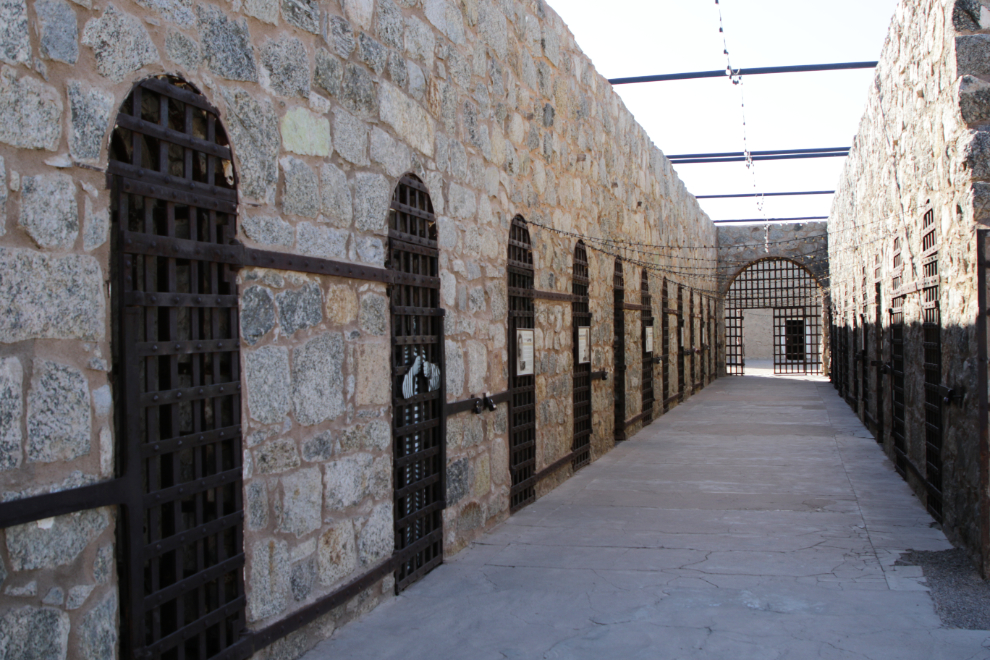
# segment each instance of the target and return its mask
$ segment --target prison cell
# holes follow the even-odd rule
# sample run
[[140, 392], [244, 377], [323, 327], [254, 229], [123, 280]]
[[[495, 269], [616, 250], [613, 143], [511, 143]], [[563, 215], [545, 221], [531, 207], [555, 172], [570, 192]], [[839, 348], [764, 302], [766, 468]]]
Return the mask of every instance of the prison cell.
[[901, 253], [901, 238], [895, 238], [893, 248], [892, 289], [895, 293], [890, 311], [890, 334], [891, 356], [890, 368], [891, 380], [891, 433], [893, 441], [895, 457], [895, 467], [899, 474], [905, 477], [908, 464], [906, 450], [905, 387], [905, 346], [906, 342], [903, 307], [906, 296], [896, 294], [901, 289], [904, 264]]
[[575, 470], [590, 463], [590, 441], [592, 430], [592, 407], [590, 345], [590, 335], [588, 339], [589, 362], [580, 362], [579, 328], [588, 328], [590, 334], [591, 318], [589, 299], [589, 266], [586, 248], [583, 241], [578, 241], [575, 247], [572, 276], [572, 292], [574, 296], [572, 303], [573, 349], [573, 386], [572, 390], [573, 408], [573, 428], [572, 451], [578, 452], [573, 460], [572, 465]]
[[942, 521], [942, 413], [943, 395], [941, 391], [941, 349], [940, 287], [938, 265], [938, 251], [939, 247], [937, 227], [934, 221], [934, 210], [929, 209], [923, 217], [922, 252], [922, 279], [923, 349], [926, 469], [926, 502], [928, 511], [938, 523]]
[[623, 266], [620, 260], [616, 259], [614, 264], [613, 281], [613, 320], [614, 328], [613, 355], [615, 375], [613, 383], [614, 419], [614, 438], [616, 442], [625, 441], [625, 402], [626, 380], [625, 339], [624, 286]]
[[671, 340], [670, 331], [670, 324], [671, 310], [669, 306], [669, 285], [666, 279], [663, 278], [661, 292], [661, 321], [662, 327], [661, 331], [662, 335], [662, 375], [663, 411], [666, 412], [669, 408], [669, 404], [671, 400], [671, 373], [670, 369], [671, 353], [670, 344]]
[[654, 399], [654, 381], [653, 377], [654, 367], [653, 355], [657, 347], [651, 346], [652, 350], [647, 353], [647, 327], [652, 333], [654, 322], [652, 311], [652, 299], [650, 294], [648, 272], [644, 267], [641, 277], [641, 304], [643, 308], [641, 312], [642, 337], [641, 341], [642, 353], [641, 408], [644, 424], [649, 423], [652, 419], [652, 415]]
[[685, 363], [686, 352], [685, 343], [685, 337], [684, 300], [685, 290], [683, 286], [677, 285], [677, 339], [678, 345], [677, 350], [678, 366], [677, 370], [678, 374], [678, 389], [679, 399], [683, 402], [686, 392], [686, 380], [685, 376], [686, 372]]
[[535, 375], [522, 375], [519, 371], [527, 371], [526, 364], [520, 369], [518, 330], [535, 330], [534, 297], [534, 272], [532, 246], [525, 220], [517, 215], [513, 220], [510, 229], [507, 266], [509, 311], [509, 393], [510, 447], [509, 456], [512, 485], [510, 491], [510, 510], [515, 511], [535, 500], [535, 488], [531, 480], [535, 473], [536, 463], [536, 440], [535, 417], [536, 400]]

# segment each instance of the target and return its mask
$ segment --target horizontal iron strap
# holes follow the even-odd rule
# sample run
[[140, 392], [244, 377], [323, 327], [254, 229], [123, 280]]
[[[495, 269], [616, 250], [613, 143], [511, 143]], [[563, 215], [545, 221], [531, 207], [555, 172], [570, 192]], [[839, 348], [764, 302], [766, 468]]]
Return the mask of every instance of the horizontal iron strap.
[[143, 603], [145, 611], [156, 608], [171, 600], [239, 568], [245, 564], [245, 553], [240, 553], [224, 561], [151, 594], [145, 596]]
[[236, 213], [237, 205], [237, 195], [233, 190], [141, 168], [119, 161], [110, 160], [107, 169], [108, 175], [120, 177], [124, 192], [155, 197], [159, 199], [202, 208], [218, 210], [229, 213]]
[[[446, 414], [450, 415], [473, 410], [477, 401], [481, 400], [480, 396], [446, 404]], [[511, 397], [511, 391], [505, 391], [488, 397], [497, 405], [509, 401]]]
[[408, 526], [414, 521], [438, 511], [446, 508], [446, 502], [442, 501], [438, 501], [418, 510], [395, 522], [394, 526], [397, 530]]
[[440, 338], [436, 335], [419, 335], [415, 336], [393, 336], [390, 343], [395, 346], [417, 345], [438, 343]]
[[644, 305], [625, 302], [623, 304], [623, 308], [627, 310], [636, 311], [650, 311], [650, 307]]
[[[509, 310], [509, 318], [535, 318], [535, 312], [531, 310]], [[516, 329], [534, 329], [520, 326]]]
[[514, 269], [517, 271], [521, 271], [525, 274], [532, 274], [534, 270], [533, 264], [529, 263], [522, 262], [515, 260], [511, 259], [507, 259], [507, 269]]
[[427, 316], [440, 317], [445, 316], [445, 311], [444, 309], [401, 306], [392, 306], [391, 311], [393, 315], [414, 316]]
[[393, 555], [364, 574], [354, 579], [335, 591], [294, 613], [285, 619], [262, 629], [249, 634], [252, 651], [258, 652], [351, 600], [394, 571], [399, 562], [398, 555]]
[[[512, 426], [510, 430], [513, 433], [526, 431], [535, 428], [535, 422], [525, 424]], [[512, 409], [515, 410], [515, 408]]]
[[588, 302], [588, 296], [577, 296], [573, 294], [548, 291], [533, 290], [533, 297], [536, 299], [565, 302]]
[[538, 472], [533, 476], [522, 482], [512, 487], [510, 491], [510, 496], [530, 488], [540, 481], [561, 468], [570, 464], [574, 458], [589, 450], [585, 447], [570, 452]]
[[165, 405], [192, 400], [199, 400], [236, 394], [240, 391], [242, 384], [238, 381], [169, 390], [140, 393], [137, 398], [137, 404], [144, 407]]
[[392, 283], [394, 278], [394, 272], [385, 269], [368, 266], [335, 261], [311, 257], [302, 257], [278, 252], [248, 248], [244, 248], [244, 256], [241, 262], [244, 265], [325, 275], [369, 281]]
[[[573, 437], [575, 440], [591, 435], [593, 429], [585, 429], [585, 430], [574, 432]], [[583, 449], [587, 450], [587, 446]]]
[[239, 439], [241, 431], [240, 425], [221, 428], [142, 444], [140, 449], [142, 458], [146, 458], [170, 453], [184, 449], [188, 449], [223, 441]]
[[590, 378], [592, 381], [597, 380], [604, 380], [607, 375], [607, 371], [598, 371], [590, 373]]
[[163, 489], [144, 494], [142, 500], [142, 504], [146, 509], [163, 505], [178, 499], [184, 498], [231, 483], [241, 478], [242, 474], [242, 467], [237, 467], [210, 476], [185, 482]]
[[239, 350], [239, 341], [231, 339], [212, 340], [197, 340], [174, 342], [170, 341], [148, 342], [140, 342], [134, 345], [134, 354], [139, 357], [158, 355], [164, 356], [208, 353], [229, 352]]
[[394, 459], [394, 469], [403, 468], [413, 463], [431, 458], [440, 452], [440, 446], [433, 447], [398, 458]]
[[244, 596], [240, 596], [236, 599], [211, 612], [148, 646], [138, 649], [135, 653], [135, 657], [142, 658], [160, 657], [161, 654], [182, 644], [188, 639], [197, 634], [201, 633], [242, 609], [245, 605], [246, 601]]
[[231, 160], [231, 153], [230, 148], [178, 131], [126, 114], [119, 113], [116, 122], [118, 126], [177, 145], [189, 148], [227, 160]]
[[[535, 466], [536, 461], [535, 457], [514, 464], [511, 466], [511, 470], [516, 473], [521, 471], [526, 468]], [[513, 448], [513, 451], [517, 451], [527, 449], [534, 444], [534, 441], [530, 441]]]
[[143, 552], [144, 559], [149, 559], [160, 556], [182, 546], [221, 532], [225, 529], [234, 526], [244, 519], [244, 511], [237, 511], [228, 515], [157, 541], [145, 545]]
[[396, 499], [406, 497], [413, 493], [424, 489], [439, 481], [441, 474], [433, 474], [410, 484], [394, 492], [394, 496]]
[[200, 108], [218, 116], [219, 111], [202, 95], [195, 92], [189, 91], [158, 78], [149, 78], [138, 84], [143, 88]]
[[437, 248], [414, 244], [403, 241], [396, 238], [391, 238], [389, 242], [389, 247], [392, 252], [407, 253], [416, 254], [431, 257], [439, 257], [439, 251]]
[[0, 529], [28, 523], [43, 519], [101, 507], [121, 504], [124, 500], [124, 479], [115, 479], [77, 488], [0, 503]]
[[405, 406], [432, 400], [439, 398], [439, 390], [436, 391], [418, 394], [408, 398], [399, 398], [393, 397], [393, 406]]
[[170, 293], [152, 293], [137, 291], [126, 291], [124, 295], [124, 306], [157, 307], [186, 307], [209, 308], [234, 308], [238, 306], [239, 296], [235, 295], [182, 294]]
[[640, 421], [651, 414], [651, 411], [645, 411], [629, 419], [624, 422], [624, 426], [627, 428], [632, 425]]
[[440, 419], [431, 419], [419, 423], [401, 426], [393, 426], [393, 437], [399, 437], [419, 433], [425, 430], [438, 426]]
[[[681, 316], [682, 312], [678, 310], [673, 308], [666, 307], [661, 311], [670, 315], [674, 315]], [[741, 320], [743, 318], [741, 317], [727, 317], [727, 319], [737, 319]]]
[[412, 216], [426, 220], [429, 222], [435, 222], [435, 215], [415, 207], [407, 205], [394, 200], [391, 203], [390, 208]]
[[663, 401], [663, 405], [666, 405], [672, 402], [681, 398], [681, 395], [682, 394], [678, 393], [664, 399]]
[[508, 287], [508, 294], [510, 297], [525, 298], [535, 298], [535, 290], [531, 288]]

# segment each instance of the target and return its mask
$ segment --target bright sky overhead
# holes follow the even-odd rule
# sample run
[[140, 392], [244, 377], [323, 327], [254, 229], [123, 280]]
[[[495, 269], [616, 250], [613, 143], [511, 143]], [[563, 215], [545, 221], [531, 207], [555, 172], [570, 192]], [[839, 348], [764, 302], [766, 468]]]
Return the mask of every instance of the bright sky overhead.
[[[601, 74], [611, 78], [722, 69], [726, 66], [717, 8], [721, 5], [732, 68], [743, 68], [878, 60], [897, 0], [832, 0], [826, 4], [786, 0], [698, 0], [549, 0]], [[851, 147], [874, 75], [870, 69], [853, 71], [745, 76], [742, 85], [750, 150]], [[614, 89], [665, 155], [743, 151], [741, 91], [726, 78], [716, 79], [622, 85]], [[835, 189], [845, 158], [759, 162], [755, 164], [758, 190], [762, 193]], [[721, 164], [686, 164], [675, 166], [681, 178], [694, 195], [753, 193], [753, 177], [742, 162]], [[832, 196], [766, 198], [764, 207], [769, 217], [828, 216]], [[699, 200], [713, 220], [763, 217], [754, 199]]]

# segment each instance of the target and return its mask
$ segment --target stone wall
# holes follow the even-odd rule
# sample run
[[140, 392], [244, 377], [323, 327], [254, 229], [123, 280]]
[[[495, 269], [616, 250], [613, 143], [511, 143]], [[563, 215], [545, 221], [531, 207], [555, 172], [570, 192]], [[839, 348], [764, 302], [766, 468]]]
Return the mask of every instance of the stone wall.
[[799, 263], [811, 272], [824, 289], [828, 289], [829, 283], [828, 240], [828, 228], [826, 222], [808, 222], [804, 223], [771, 223], [768, 231], [766, 225], [720, 225], [717, 229], [719, 265], [718, 277], [721, 291], [726, 291], [734, 278], [752, 262], [767, 258], [785, 258]]
[[[510, 219], [518, 214], [530, 221], [538, 289], [569, 293], [575, 236], [587, 236], [590, 260], [593, 370], [612, 370], [612, 273], [614, 256], [648, 261], [661, 274], [698, 289], [715, 288], [698, 264], [714, 269], [715, 229], [662, 155], [577, 45], [559, 17], [540, 0], [348, 0], [131, 3], [125, 0], [1, 0], [0, 7], [0, 310], [0, 486], [7, 500], [104, 480], [116, 475], [115, 452], [123, 441], [112, 424], [115, 393], [110, 370], [112, 316], [106, 291], [111, 269], [107, 140], [118, 108], [137, 81], [168, 73], [190, 82], [217, 108], [230, 139], [239, 192], [238, 241], [252, 247], [381, 267], [385, 263], [387, 209], [399, 176], [412, 172], [427, 184], [438, 219], [442, 307], [446, 308], [447, 395], [450, 401], [506, 389], [506, 251]], [[392, 551], [388, 300], [385, 286], [352, 280], [247, 267], [240, 272], [243, 396], [246, 583], [249, 627], [257, 630], [304, 608]], [[113, 658], [118, 611], [114, 511], [98, 509], [5, 529], [0, 550], [0, 625], [8, 657]], [[445, 550], [455, 552], [508, 514], [507, 414], [504, 403], [493, 413], [449, 417]], [[572, 423], [570, 304], [537, 300], [539, 461], [546, 466], [569, 450]], [[392, 592], [388, 577], [336, 611], [258, 655], [294, 658], [349, 617], [369, 609]], [[612, 381], [594, 382], [593, 459], [612, 448]], [[639, 314], [627, 311], [627, 414], [639, 413]], [[647, 255], [613, 247], [622, 240], [682, 248]], [[639, 266], [629, 266], [625, 277], [631, 293], [639, 288]], [[569, 465], [539, 487], [541, 494], [570, 474]]]
[[[873, 344], [877, 303], [883, 319], [883, 362], [890, 361], [889, 307], [894, 294], [893, 241], [900, 239], [904, 269], [899, 293], [904, 295], [907, 456], [913, 466], [906, 478], [925, 502], [925, 424], [921, 310], [923, 216], [931, 209], [937, 230], [942, 352], [942, 384], [966, 388], [968, 394], [960, 406], [943, 407], [943, 472], [944, 530], [951, 540], [979, 557], [985, 573], [990, 566], [981, 538], [981, 500], [986, 497], [986, 484], [981, 484], [978, 406], [980, 394], [975, 391], [978, 353], [974, 328], [977, 315], [975, 229], [990, 220], [987, 210], [990, 132], [985, 131], [990, 115], [990, 4], [971, 0], [925, 0], [899, 3], [869, 94], [865, 112], [839, 184], [829, 220], [829, 253], [835, 323], [850, 333], [855, 322], [860, 338], [863, 326], [857, 317], [865, 311], [870, 342], [869, 359], [878, 359]], [[884, 447], [892, 455], [889, 376], [877, 381], [876, 370], [870, 369], [868, 385], [871, 400], [879, 385], [884, 391]], [[853, 402], [861, 416], [878, 414], [873, 400]], [[881, 299], [877, 302], [873, 285], [881, 283]]]

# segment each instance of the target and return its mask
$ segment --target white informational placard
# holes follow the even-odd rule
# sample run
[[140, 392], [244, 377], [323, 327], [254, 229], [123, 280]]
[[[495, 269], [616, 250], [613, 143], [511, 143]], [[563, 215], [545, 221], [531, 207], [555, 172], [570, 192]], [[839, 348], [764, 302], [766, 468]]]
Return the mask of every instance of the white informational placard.
[[517, 359], [516, 372], [516, 376], [534, 375], [534, 331], [517, 329], [517, 348], [516, 361]]
[[578, 363], [583, 364], [590, 363], [590, 326], [585, 326], [583, 327], [578, 327]]
[[645, 329], [645, 352], [652, 354], [654, 349], [653, 350], [654, 340], [654, 328], [651, 326], [647, 326]]

